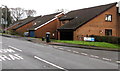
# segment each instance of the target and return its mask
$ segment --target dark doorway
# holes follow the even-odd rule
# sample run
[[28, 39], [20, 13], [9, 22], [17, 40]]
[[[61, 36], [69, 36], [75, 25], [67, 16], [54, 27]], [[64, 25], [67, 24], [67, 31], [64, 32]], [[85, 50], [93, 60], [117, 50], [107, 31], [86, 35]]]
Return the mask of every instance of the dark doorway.
[[73, 32], [69, 31], [70, 32], [66, 31], [62, 31], [61, 33], [60, 31], [60, 40], [73, 40]]

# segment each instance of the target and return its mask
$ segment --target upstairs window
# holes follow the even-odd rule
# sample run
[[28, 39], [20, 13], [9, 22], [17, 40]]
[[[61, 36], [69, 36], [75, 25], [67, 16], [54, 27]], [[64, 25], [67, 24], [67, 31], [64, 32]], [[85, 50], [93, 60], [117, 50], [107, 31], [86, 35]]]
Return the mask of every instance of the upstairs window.
[[110, 15], [106, 15], [105, 20], [105, 21], [110, 22], [112, 22], [112, 15], [108, 14]]

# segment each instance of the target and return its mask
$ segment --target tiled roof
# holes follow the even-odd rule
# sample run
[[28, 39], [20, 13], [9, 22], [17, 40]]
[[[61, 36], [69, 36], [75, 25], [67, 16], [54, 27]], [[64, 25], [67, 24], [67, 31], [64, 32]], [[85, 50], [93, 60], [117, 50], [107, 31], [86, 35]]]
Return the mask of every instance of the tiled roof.
[[33, 26], [28, 30], [36, 30], [34, 29], [40, 26], [53, 19], [53, 17], [54, 19], [56, 15], [60, 13], [53, 13], [55, 14], [45, 15], [43, 16], [38, 18], [35, 20], [33, 21], [37, 24]]
[[61, 21], [68, 20], [69, 20], [71, 21], [67, 23], [59, 28], [58, 30], [74, 30], [78, 28], [83, 25], [97, 16], [109, 9], [117, 4], [118, 3], [110, 3], [112, 4], [103, 5], [94, 7], [88, 8], [77, 10], [71, 11], [69, 12], [64, 16], [60, 18]]
[[29, 17], [23, 20], [22, 21], [21, 23], [20, 21], [21, 24], [15, 28], [13, 29], [15, 30], [23, 26], [36, 19], [37, 18], [39, 17]]
[[6, 29], [13, 29], [17, 27], [17, 26], [21, 24], [21, 23], [24, 19], [16, 21], [15, 21], [11, 24], [13, 25], [11, 25]]

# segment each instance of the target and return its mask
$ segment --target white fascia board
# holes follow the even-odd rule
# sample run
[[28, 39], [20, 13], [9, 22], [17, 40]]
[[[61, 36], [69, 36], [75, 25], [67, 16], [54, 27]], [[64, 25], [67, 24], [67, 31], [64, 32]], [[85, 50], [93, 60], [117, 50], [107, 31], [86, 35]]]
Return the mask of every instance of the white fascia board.
[[54, 17], [57, 17], [62, 14], [64, 13], [62, 12], [58, 14]]
[[38, 29], [49, 23], [55, 20], [56, 19], [58, 19], [56, 17], [51, 20], [35, 28], [36, 31]]
[[35, 28], [35, 30], [36, 30], [42, 27], [47, 24], [48, 24], [56, 19], [57, 19], [58, 16], [64, 13], [60, 13], [56, 15], [55, 18], [54, 18], [51, 20]]

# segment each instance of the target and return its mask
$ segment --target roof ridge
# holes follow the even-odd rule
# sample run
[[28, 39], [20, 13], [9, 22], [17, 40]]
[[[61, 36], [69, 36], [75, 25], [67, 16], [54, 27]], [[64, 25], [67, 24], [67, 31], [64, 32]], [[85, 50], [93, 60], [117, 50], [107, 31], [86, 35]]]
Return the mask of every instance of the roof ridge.
[[[70, 12], [82, 10], [94, 8], [103, 6], [112, 5], [112, 4], [115, 5], [117, 4], [117, 2], [113, 2], [115, 3], [112, 3], [101, 5], [91, 7], [79, 9], [71, 11]], [[69, 12], [68, 11], [68, 13], [69, 13]]]
[[62, 14], [61, 12], [57, 13], [56, 13], [43, 16], [43, 18], [42, 19], [46, 17], [47, 18], [49, 18], [45, 20], [47, 21], [43, 20], [45, 21], [40, 23], [42, 24], [39, 24], [32, 26], [29, 30], [33, 29], [32, 30], [34, 29], [35, 30], [49, 23], [50, 22], [51, 22], [56, 19], [57, 19], [56, 16]]
[[[40, 17], [41, 16], [36, 16], [38, 17], [29, 17], [23, 20], [22, 23], [23, 24], [21, 24], [15, 28], [13, 29], [15, 30], [21, 27], [34, 20]], [[30, 20], [26, 22], [25, 23], [26, 20]]]

